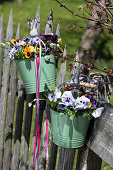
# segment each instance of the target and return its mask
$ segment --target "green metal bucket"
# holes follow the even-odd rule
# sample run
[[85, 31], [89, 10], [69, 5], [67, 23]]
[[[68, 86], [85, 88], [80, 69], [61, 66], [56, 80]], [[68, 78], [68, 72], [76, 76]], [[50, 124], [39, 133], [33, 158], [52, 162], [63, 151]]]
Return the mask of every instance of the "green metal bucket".
[[84, 142], [88, 128], [89, 124], [91, 118], [89, 117], [80, 117], [82, 116], [75, 117], [72, 121], [68, 116], [64, 115], [60, 115], [59, 112], [54, 111], [51, 109], [50, 108], [51, 116], [52, 129], [53, 135], [53, 142], [57, 145], [62, 147], [71, 148], [78, 148], [84, 145]]
[[[51, 55], [45, 55], [47, 56], [42, 56], [41, 59], [41, 68], [40, 83], [40, 87], [39, 91], [42, 92], [43, 92], [49, 88], [51, 86], [55, 86], [56, 82], [56, 61], [55, 56]], [[35, 66], [35, 62], [33, 58], [29, 58], [31, 59], [25, 59], [15, 60], [17, 67], [23, 81], [23, 83], [27, 93], [28, 94], [36, 93], [36, 83]]]

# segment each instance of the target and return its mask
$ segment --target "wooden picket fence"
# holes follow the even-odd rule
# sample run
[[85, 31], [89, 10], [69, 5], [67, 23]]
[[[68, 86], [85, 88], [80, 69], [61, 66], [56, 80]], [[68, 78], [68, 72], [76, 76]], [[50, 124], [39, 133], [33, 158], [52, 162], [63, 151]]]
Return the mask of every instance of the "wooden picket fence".
[[[32, 170], [33, 160], [33, 155], [35, 139], [36, 122], [37, 118], [35, 114], [35, 110], [32, 105], [32, 107], [28, 107], [28, 103], [32, 101], [35, 97], [35, 94], [31, 94], [27, 95], [23, 86], [21, 78], [18, 79], [18, 74], [17, 69], [15, 63], [10, 60], [7, 54], [7, 50], [3, 51], [2, 47], [0, 47], [0, 110], [0, 170]], [[49, 147], [49, 158], [50, 159], [46, 160], [46, 150], [41, 151], [40, 153], [38, 170], [54, 170], [62, 170], [101, 170], [102, 160], [106, 161], [113, 168], [113, 143], [112, 145], [113, 137], [113, 105], [106, 103], [104, 100], [99, 103], [105, 106], [105, 110], [101, 117], [95, 121], [93, 119], [91, 122], [86, 140], [85, 145], [78, 150], [59, 147], [52, 142]], [[41, 146], [41, 150], [46, 147], [45, 133], [45, 129], [46, 123], [43, 117], [45, 106], [45, 102], [41, 100], [40, 105], [40, 110], [39, 114], [40, 116], [39, 122], [40, 120]], [[7, 28], [6, 37], [5, 41], [10, 41], [13, 37], [13, 15], [11, 11]], [[45, 29], [45, 34], [53, 32], [53, 10], [51, 9]], [[66, 70], [66, 62], [61, 64], [61, 66], [58, 78], [58, 84], [65, 80]], [[1, 16], [0, 23], [0, 43], [4, 41], [3, 16]], [[36, 15], [38, 22], [37, 27], [39, 33], [40, 31], [40, 9], [39, 6]], [[59, 21], [56, 30], [56, 34], [60, 36], [60, 24]], [[16, 37], [17, 40], [20, 36], [20, 25], [18, 25]], [[64, 57], [66, 54], [66, 49], [64, 49]], [[40, 97], [42, 97], [43, 93], [40, 93]]]

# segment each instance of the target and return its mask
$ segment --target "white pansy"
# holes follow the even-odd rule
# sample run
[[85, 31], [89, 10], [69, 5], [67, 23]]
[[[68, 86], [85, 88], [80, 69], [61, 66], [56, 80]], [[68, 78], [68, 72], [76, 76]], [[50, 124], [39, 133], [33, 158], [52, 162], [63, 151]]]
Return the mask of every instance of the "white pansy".
[[90, 104], [90, 99], [86, 98], [88, 97], [82, 96], [80, 97], [79, 97], [74, 101], [75, 109], [76, 110], [80, 110], [88, 108]]

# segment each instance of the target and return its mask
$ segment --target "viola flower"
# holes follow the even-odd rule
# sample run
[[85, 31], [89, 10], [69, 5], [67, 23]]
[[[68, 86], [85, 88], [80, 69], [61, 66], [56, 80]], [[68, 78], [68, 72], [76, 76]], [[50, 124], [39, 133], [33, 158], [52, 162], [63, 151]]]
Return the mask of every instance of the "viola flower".
[[63, 103], [61, 102], [60, 101], [58, 105], [59, 109], [64, 110], [68, 107]]
[[32, 53], [33, 53], [35, 49], [34, 48], [33, 46], [26, 46], [24, 50], [24, 53], [26, 58], [30, 58]]
[[99, 107], [101, 108], [97, 108], [92, 114], [92, 116], [96, 118], [100, 117], [104, 109], [103, 107]]
[[91, 107], [90, 108], [92, 109], [96, 107], [96, 103], [94, 99], [92, 99], [91, 102]]
[[30, 39], [30, 37], [24, 37], [23, 40], [24, 41], [28, 42]]
[[90, 99], [91, 102], [90, 103], [89, 108], [93, 109], [94, 107], [95, 109], [96, 104], [94, 99], [91, 98], [93, 97], [89, 94], [84, 94], [86, 95], [82, 95]]
[[84, 109], [92, 107], [91, 106], [90, 98], [89, 100], [87, 97], [83, 96], [82, 97], [78, 97], [75, 101], [74, 103], [75, 105], [75, 110], [80, 110]]
[[51, 92], [48, 96], [49, 100], [52, 101], [56, 102], [57, 100], [57, 99], [61, 97], [61, 92], [57, 87], [52, 95]]
[[72, 95], [71, 91], [65, 91], [62, 96], [61, 99], [62, 97], [62, 102], [67, 106], [73, 106], [74, 99]]
[[22, 46], [26, 45], [26, 42], [22, 40], [22, 41], [19, 42], [20, 46]]
[[16, 43], [18, 43], [22, 40], [20, 39], [18, 39], [17, 38]]
[[12, 39], [11, 42], [14, 46], [16, 44], [16, 40], [14, 39]]
[[36, 38], [30, 38], [29, 43], [30, 45], [34, 45], [36, 42]]
[[14, 55], [17, 51], [18, 53], [18, 49], [14, 47], [15, 48], [12, 48], [8, 54], [11, 59], [14, 59]]

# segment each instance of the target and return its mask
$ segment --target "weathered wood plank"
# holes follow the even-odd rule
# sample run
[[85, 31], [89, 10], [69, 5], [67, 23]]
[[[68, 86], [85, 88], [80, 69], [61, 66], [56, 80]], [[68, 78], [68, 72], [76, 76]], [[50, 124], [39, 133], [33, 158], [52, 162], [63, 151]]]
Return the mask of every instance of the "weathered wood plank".
[[75, 153], [75, 149], [65, 148], [61, 147], [63, 148], [60, 148], [59, 153], [59, 158], [58, 163], [57, 170], [72, 170], [73, 166]]
[[57, 25], [56, 32], [56, 36], [57, 34], [59, 38], [60, 36], [60, 22], [59, 20]]
[[[34, 152], [35, 140], [36, 129], [37, 119], [37, 113], [36, 113], [34, 126], [34, 130], [33, 134], [32, 143], [31, 153], [30, 162], [28, 169], [28, 170], [32, 170], [33, 162], [33, 156]], [[37, 31], [39, 35], [40, 33], [40, 6], [38, 6], [36, 14], [37, 22]], [[41, 120], [42, 123], [41, 117], [38, 118]], [[41, 124], [40, 126], [40, 132], [41, 130]], [[40, 116], [44, 116], [42, 115], [44, 114], [40, 115]], [[40, 111], [39, 112], [40, 114]]]
[[[61, 147], [59, 153], [59, 158], [58, 163], [57, 170], [61, 169], [64, 170], [72, 170], [73, 166], [74, 159], [75, 153], [75, 149], [69, 149]], [[63, 63], [61, 63], [61, 66], [59, 75], [58, 80], [58, 84], [63, 83], [65, 79], [66, 71], [66, 61]], [[66, 47], [64, 48], [64, 52], [63, 56], [66, 56]]]
[[79, 148], [77, 159], [76, 170], [101, 170], [102, 159], [97, 156], [99, 155], [97, 155], [92, 151], [85, 145], [85, 146], [80, 149]]
[[[55, 169], [57, 154], [57, 150], [58, 146], [53, 143], [53, 140], [51, 143], [49, 155], [48, 169], [49, 170], [54, 170]], [[57, 25], [56, 32], [56, 36], [57, 34], [59, 38], [60, 36], [60, 22], [59, 20]], [[57, 69], [58, 60], [56, 62], [56, 67]], [[56, 70], [56, 72], [57, 72], [57, 71]]]
[[48, 169], [49, 170], [55, 170], [56, 162], [57, 154], [58, 146], [57, 145], [53, 143], [53, 140], [51, 143], [49, 155]]
[[[32, 170], [33, 162], [34, 149], [35, 139], [36, 130], [37, 120], [37, 114], [36, 112], [35, 120], [34, 129], [32, 143], [31, 155], [30, 160], [30, 164], [28, 168], [28, 170]], [[40, 130], [39, 128], [40, 134], [41, 135], [42, 122], [44, 109], [45, 109], [45, 101], [41, 101], [40, 103], [39, 101], [39, 122], [40, 128], [39, 126]], [[44, 96], [43, 98], [43, 93], [40, 93], [40, 100], [42, 98], [43, 100]]]
[[103, 112], [101, 117], [95, 120], [94, 125], [92, 125], [92, 129], [90, 126], [89, 129], [91, 130], [87, 138], [87, 142], [86, 143], [89, 148], [93, 151], [101, 158], [106, 162], [112, 167], [113, 167], [113, 143], [112, 145], [113, 137], [113, 105], [106, 103], [102, 102], [104, 103], [102, 104], [105, 108], [104, 112]]
[[[14, 116], [15, 106], [16, 95], [17, 87], [17, 69], [15, 61], [13, 61], [12, 66], [12, 71], [10, 81], [10, 87], [9, 98], [8, 109], [7, 118], [6, 133], [5, 145], [4, 150], [3, 165], [3, 170], [8, 170], [10, 169], [11, 159], [11, 151], [12, 141], [13, 125]], [[20, 34], [19, 34], [20, 32], [19, 27], [18, 25], [16, 37], [18, 39], [20, 38]]]
[[[61, 63], [61, 66], [58, 78], [58, 84], [63, 83], [65, 79], [66, 73], [66, 59], [64, 63]], [[65, 45], [63, 56], [66, 56], [66, 47]]]
[[[45, 34], [53, 33], [53, 9], [51, 9], [50, 12], [46, 26], [45, 30]], [[44, 151], [40, 153], [39, 161], [39, 165], [38, 170], [44, 170], [46, 166], [46, 151]], [[46, 135], [45, 131], [46, 121], [45, 119], [43, 123], [42, 138], [41, 149], [46, 148]], [[45, 109], [45, 104], [41, 107], [44, 109]], [[40, 102], [41, 104], [41, 101]], [[48, 121], [49, 123], [49, 120]]]
[[12, 159], [11, 166], [11, 170], [18, 170], [19, 168], [20, 152], [21, 138], [22, 130], [23, 114], [24, 106], [25, 94], [25, 90], [23, 86], [23, 83], [20, 77], [18, 84], [18, 100], [17, 104], [16, 119], [15, 128], [14, 141], [13, 150]]
[[33, 106], [29, 107], [28, 104], [32, 102], [34, 100], [35, 96], [35, 94], [29, 94], [27, 95], [26, 104], [26, 109], [25, 114], [24, 127], [23, 131], [22, 144], [21, 154], [20, 165], [19, 169], [22, 170], [26, 170], [26, 169], [28, 165], [27, 166], [28, 156], [29, 148], [30, 132], [31, 128], [32, 116]]
[[[10, 65], [10, 59], [7, 55], [7, 50], [5, 50], [5, 57], [4, 61], [3, 76], [2, 84], [1, 95], [1, 99], [2, 99], [0, 103], [0, 128], [1, 126], [0, 131], [0, 170], [2, 170], [2, 163], [3, 157], [2, 159], [3, 152], [4, 136], [5, 123], [6, 115], [7, 102], [8, 90], [9, 77]], [[13, 36], [13, 18], [12, 9], [11, 11], [8, 24], [6, 36], [6, 41], [11, 41], [11, 40]]]
[[51, 8], [50, 12], [46, 26], [45, 30], [45, 34], [53, 33], [53, 9]]
[[[0, 44], [0, 90], [1, 92], [2, 80], [2, 65], [3, 53], [3, 49]], [[4, 37], [3, 24], [3, 14], [1, 15], [0, 24], [0, 43], [4, 42]]]
[[4, 150], [3, 165], [3, 170], [9, 170], [10, 166], [11, 158], [11, 149], [12, 141], [13, 125], [14, 115], [15, 107], [16, 91], [16, 79], [17, 81], [16, 76], [17, 70], [15, 62], [13, 62], [12, 68], [12, 72], [10, 80], [10, 88], [9, 99], [8, 108], [7, 121], [6, 130], [5, 145]]
[[[38, 170], [45, 170], [45, 167], [46, 167], [46, 150], [43, 150], [46, 147], [46, 120], [44, 120], [41, 138], [42, 137], [42, 140], [41, 140], [41, 150], [42, 152], [40, 152], [40, 158], [39, 158], [39, 166], [38, 166]], [[43, 150], [43, 151], [42, 151]]]

